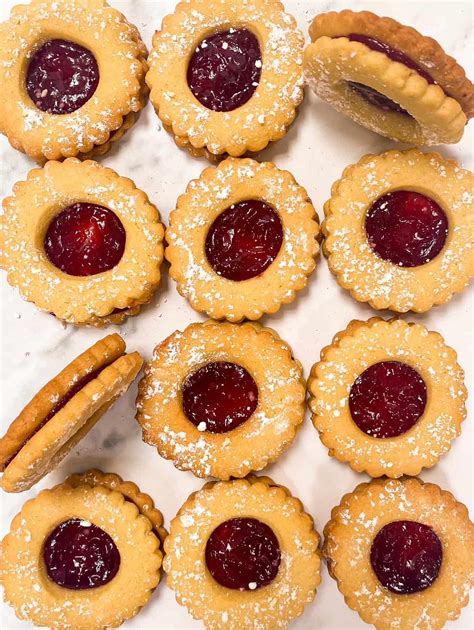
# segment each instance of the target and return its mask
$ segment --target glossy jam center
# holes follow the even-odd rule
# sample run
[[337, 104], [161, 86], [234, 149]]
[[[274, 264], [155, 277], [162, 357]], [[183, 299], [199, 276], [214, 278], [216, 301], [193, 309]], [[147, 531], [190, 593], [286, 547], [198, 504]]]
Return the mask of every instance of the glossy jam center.
[[234, 518], [219, 525], [213, 532], [207, 542], [205, 554], [207, 567], [213, 578], [222, 586], [233, 589], [246, 590], [254, 590], [269, 584], [276, 578], [280, 565], [281, 555], [279, 543], [274, 533], [270, 527], [257, 519], [249, 518]]
[[247, 370], [241, 366], [234, 363], [220, 361], [206, 364], [188, 377], [182, 387], [182, 402], [185, 415], [200, 430], [215, 433], [225, 433], [236, 428], [249, 419], [257, 407], [258, 403], [258, 388], [254, 380]]
[[247, 200], [231, 206], [219, 215], [211, 226], [207, 235], [205, 246], [206, 255], [209, 262], [217, 274], [229, 280], [238, 281], [248, 280], [261, 274], [268, 268], [278, 255], [283, 241], [283, 229], [280, 217], [274, 209], [264, 202], [257, 200]]
[[370, 558], [372, 567], [379, 581], [384, 587], [397, 594], [409, 594], [422, 591], [431, 586], [438, 576], [441, 567], [443, 552], [441, 541], [431, 527], [415, 521], [394, 521], [384, 526], [377, 534], [372, 544]]
[[200, 103], [209, 109], [220, 112], [226, 112], [234, 110], [243, 105], [252, 97], [260, 81], [262, 64], [259, 42], [253, 33], [244, 28], [220, 32], [202, 41], [192, 56], [188, 66], [187, 77], [188, 84], [193, 94]]
[[[379, 40], [363, 35], [353, 33], [347, 36], [350, 41], [357, 41], [362, 43], [371, 49], [385, 54], [392, 60], [403, 64], [407, 67], [415, 71], [421, 76], [425, 78], [428, 83], [434, 84], [435, 82], [429, 73], [422, 68], [404, 53]], [[363, 98], [384, 111], [392, 111], [408, 115], [408, 112], [397, 103], [370, 87], [356, 82], [348, 81], [351, 88], [360, 94]]]
[[97, 88], [99, 81], [99, 71], [97, 62], [91, 51], [73, 42], [60, 39], [54, 39], [47, 42], [35, 52], [31, 59], [27, 70], [26, 83], [26, 89], [31, 99], [40, 110], [54, 114], [66, 114], [74, 112], [85, 104], [93, 95]]
[[351, 389], [349, 397], [349, 407], [352, 418], [356, 425], [365, 433], [375, 438], [390, 438], [401, 435], [410, 429], [420, 418], [424, 414], [427, 398], [427, 389], [424, 381], [418, 372], [410, 366], [404, 363], [393, 361], [383, 361], [375, 364], [366, 369], [355, 381]]
[[365, 228], [369, 243], [375, 253], [383, 259], [403, 267], [413, 267], [425, 264], [437, 256], [443, 248], [448, 234], [448, 219], [441, 207], [432, 199], [420, 193], [401, 190], [384, 194], [371, 206], [366, 215], [365, 222]]
[[63, 272], [75, 276], [89, 276], [110, 270], [118, 264], [122, 257], [125, 248], [126, 234], [121, 221], [114, 212], [107, 208], [93, 204], [85, 203], [77, 203], [67, 207], [56, 216], [48, 227], [44, 242], [45, 252], [50, 261]]
[[43, 551], [43, 557], [48, 577], [59, 586], [69, 589], [78, 590], [94, 588], [105, 585], [112, 580], [117, 573], [120, 565], [120, 554], [110, 535], [100, 528], [87, 521], [76, 518], [64, 522], [57, 526], [46, 540]]

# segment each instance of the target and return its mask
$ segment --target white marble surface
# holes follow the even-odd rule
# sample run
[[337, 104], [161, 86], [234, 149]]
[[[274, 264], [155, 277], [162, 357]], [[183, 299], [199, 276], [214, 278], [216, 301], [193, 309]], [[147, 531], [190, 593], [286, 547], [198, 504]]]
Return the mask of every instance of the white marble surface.
[[[190, 473], [176, 471], [171, 463], [161, 459], [153, 448], [143, 443], [134, 415], [136, 383], [64, 462], [31, 491], [18, 495], [0, 494], [1, 535], [7, 532], [11, 520], [26, 499], [64, 479], [67, 474], [94, 466], [136, 481], [143, 490], [151, 494], [169, 522], [190, 492], [203, 484]], [[1, 275], [1, 388], [2, 402], [1, 433], [44, 382], [55, 375], [68, 361], [107, 333], [64, 325], [22, 300]], [[358, 160], [365, 153], [382, 151], [396, 145], [361, 128], [308, 94], [298, 119], [286, 138], [261, 154], [261, 160], [273, 160], [281, 167], [289, 169], [308, 191], [320, 214], [333, 182], [345, 166]], [[178, 195], [183, 192], [189, 180], [197, 176], [207, 163], [181, 152], [162, 129], [150, 104], [133, 130], [101, 162], [134, 180], [159, 207], [165, 223]], [[351, 318], [369, 318], [375, 311], [354, 301], [330, 276], [325, 260], [321, 258], [316, 273], [295, 303], [262, 322], [275, 328], [292, 346], [296, 356], [304, 363], [305, 375], [336, 331], [342, 330]], [[472, 287], [451, 302], [424, 315], [405, 317], [441, 332], [459, 354], [471, 393], [470, 415], [451, 451], [435, 468], [421, 475], [454, 492], [457, 498], [474, 510], [472, 403], [473, 384], [473, 321], [474, 303]], [[308, 419], [293, 445], [278, 462], [266, 471], [279, 482], [290, 487], [312, 515], [320, 532], [340, 497], [365, 478], [329, 457]], [[287, 0], [287, 7], [297, 18], [306, 35], [308, 24], [316, 12], [346, 8], [367, 8], [399, 19], [438, 39], [449, 53], [458, 58], [472, 78], [472, 3], [451, 1], [391, 2], [298, 2]], [[168, 279], [165, 268], [165, 279], [152, 304], [139, 315], [118, 328], [131, 350], [139, 350], [147, 360], [154, 346], [172, 332], [200, 318], [177, 293], [174, 282]], [[353, 629], [365, 627], [355, 612], [348, 609], [324, 567], [322, 584], [316, 598], [292, 629]], [[162, 583], [145, 609], [125, 626], [131, 629], [189, 629], [201, 627], [174, 600], [174, 594]], [[111, 0], [140, 30], [148, 45], [164, 14], [173, 11], [174, 1]], [[16, 180], [24, 179], [33, 162], [10, 147], [3, 136], [0, 140], [2, 197], [7, 196]], [[460, 144], [442, 149], [444, 155], [455, 158], [472, 171], [474, 126], [472, 122]], [[14, 617], [10, 608], [1, 605], [0, 627], [5, 630], [29, 627]], [[472, 603], [450, 628], [474, 628], [474, 611]], [[2, 19], [6, 19], [13, 0], [1, 0]]]

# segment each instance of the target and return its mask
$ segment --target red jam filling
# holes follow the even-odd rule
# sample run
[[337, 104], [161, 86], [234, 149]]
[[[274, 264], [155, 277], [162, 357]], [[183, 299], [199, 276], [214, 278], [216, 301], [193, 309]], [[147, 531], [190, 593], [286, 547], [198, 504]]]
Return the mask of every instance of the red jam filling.
[[47, 257], [55, 266], [65, 273], [74, 276], [86, 276], [98, 274], [110, 270], [118, 264], [122, 257], [125, 248], [126, 234], [123, 225], [115, 213], [109, 209], [102, 206], [88, 203], [76, 203], [67, 207], [58, 214], [49, 225], [44, 242], [44, 246]]
[[221, 585], [227, 588], [242, 590], [254, 590], [269, 584], [276, 578], [280, 566], [281, 556], [279, 543], [274, 533], [270, 527], [257, 519], [249, 518], [234, 518], [224, 522], [215, 529], [207, 541], [205, 553], [207, 567], [213, 578]]
[[370, 557], [372, 567], [380, 583], [391, 592], [398, 594], [409, 594], [422, 591], [431, 586], [438, 576], [441, 567], [443, 552], [441, 541], [431, 527], [415, 521], [406, 521], [402, 520], [389, 523], [380, 530], [372, 543]]
[[69, 114], [79, 109], [92, 97], [97, 88], [99, 81], [99, 70], [97, 62], [91, 51], [73, 42], [60, 39], [54, 39], [47, 42], [34, 53], [28, 66], [26, 80], [26, 89], [31, 99], [40, 110], [53, 114]]
[[403, 267], [416, 267], [427, 263], [438, 255], [444, 247], [448, 232], [448, 219], [441, 207], [432, 199], [420, 193], [409, 191], [401, 190], [382, 195], [368, 210], [365, 220], [365, 228], [369, 243], [374, 252], [383, 259]]
[[234, 110], [242, 106], [251, 98], [259, 84], [262, 66], [260, 45], [255, 35], [249, 30], [243, 28], [220, 32], [202, 41], [192, 56], [187, 70], [187, 82], [193, 94], [200, 103], [209, 109], [219, 112], [226, 112]]
[[48, 537], [43, 548], [43, 557], [48, 577], [58, 585], [64, 588], [75, 590], [91, 589], [102, 586], [110, 582], [116, 575], [120, 565], [120, 554], [110, 535], [97, 526], [87, 521], [76, 518], [65, 521], [57, 526]]
[[283, 229], [281, 219], [275, 210], [264, 202], [257, 200], [246, 200], [231, 206], [222, 212], [215, 220], [211, 226], [206, 238], [205, 249], [207, 258], [209, 263], [217, 274], [229, 280], [236, 281], [241, 281], [256, 277], [264, 272], [272, 263], [280, 251], [283, 240]]
[[355, 423], [364, 433], [377, 438], [392, 438], [403, 434], [413, 427], [423, 414], [425, 409], [427, 398], [427, 389], [424, 381], [418, 372], [407, 364], [394, 361], [383, 361], [375, 364], [366, 369], [355, 381], [351, 389], [349, 397], [349, 407], [352, 418]]
[[258, 388], [254, 380], [247, 370], [241, 366], [234, 363], [220, 361], [206, 364], [190, 375], [185, 381], [182, 387], [182, 400], [183, 410], [187, 418], [200, 430], [215, 433], [226, 433], [236, 428], [249, 419], [256, 409], [258, 404]]
[[[350, 41], [357, 41], [362, 43], [372, 50], [386, 54], [392, 60], [398, 62], [415, 71], [421, 76], [430, 84], [434, 84], [435, 82], [431, 75], [404, 53], [377, 39], [363, 35], [357, 34], [350, 34], [347, 36]], [[351, 88], [357, 92], [366, 100], [384, 111], [392, 111], [408, 115], [408, 112], [397, 103], [370, 87], [356, 82], [348, 81]]]

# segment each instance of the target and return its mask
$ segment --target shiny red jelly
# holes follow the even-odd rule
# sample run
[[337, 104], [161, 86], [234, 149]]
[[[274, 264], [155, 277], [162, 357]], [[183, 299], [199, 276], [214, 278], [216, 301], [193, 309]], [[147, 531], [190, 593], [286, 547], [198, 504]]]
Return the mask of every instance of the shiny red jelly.
[[438, 255], [444, 247], [448, 232], [448, 219], [441, 207], [432, 199], [423, 194], [411, 191], [400, 190], [385, 194], [372, 204], [366, 215], [365, 222], [365, 228], [369, 243], [374, 252], [383, 259], [401, 267], [416, 267], [427, 263]]
[[254, 380], [247, 370], [241, 366], [234, 363], [220, 361], [206, 364], [188, 377], [182, 387], [182, 399], [183, 411], [188, 419], [201, 430], [205, 430], [214, 433], [225, 433], [236, 428], [249, 419], [256, 409], [258, 404], [258, 388]]
[[60, 39], [54, 39], [45, 43], [34, 53], [28, 66], [26, 80], [26, 89], [31, 99], [40, 110], [54, 114], [66, 114], [74, 112], [84, 105], [95, 94], [99, 81], [99, 70], [97, 62], [91, 51], [73, 42]]
[[77, 203], [67, 207], [56, 216], [48, 227], [44, 242], [45, 252], [50, 261], [63, 272], [75, 276], [89, 276], [110, 270], [118, 264], [122, 257], [125, 248], [126, 234], [123, 225], [115, 213], [109, 209], [98, 205], [86, 203]]
[[[435, 82], [429, 73], [421, 67], [404, 53], [377, 39], [359, 34], [350, 34], [347, 36], [350, 41], [357, 41], [362, 43], [371, 49], [385, 54], [392, 60], [398, 62], [415, 71], [429, 83], [434, 84]], [[370, 87], [356, 82], [348, 81], [349, 85], [363, 97], [372, 104], [378, 107], [384, 111], [392, 111], [409, 115], [408, 112], [397, 103]]]
[[241, 281], [256, 277], [264, 272], [276, 258], [281, 248], [283, 240], [283, 229], [281, 219], [275, 210], [264, 202], [257, 200], [246, 200], [231, 206], [222, 212], [212, 224], [206, 237], [205, 248], [207, 259], [217, 274], [229, 280]]
[[254, 518], [234, 518], [224, 522], [215, 529], [207, 541], [205, 553], [207, 567], [213, 578], [221, 585], [227, 588], [242, 590], [254, 590], [269, 584], [274, 580], [278, 573], [281, 559], [281, 553], [279, 543], [272, 529], [264, 523]]
[[372, 543], [370, 557], [372, 567], [380, 583], [386, 588], [394, 593], [405, 595], [422, 591], [431, 586], [438, 576], [442, 564], [443, 552], [441, 541], [431, 527], [415, 521], [400, 520], [392, 522], [384, 526], [378, 533]]
[[190, 60], [187, 73], [187, 82], [193, 94], [200, 103], [209, 109], [220, 112], [226, 112], [234, 110], [245, 104], [253, 95], [260, 81], [262, 64], [262, 59], [260, 47], [257, 37], [248, 29], [242, 28], [220, 32], [203, 40], [197, 48]]
[[349, 407], [352, 418], [355, 423], [364, 433], [377, 438], [392, 438], [403, 434], [413, 427], [423, 414], [425, 409], [427, 398], [427, 390], [425, 382], [417, 371], [407, 364], [394, 361], [383, 361], [375, 364], [366, 369], [355, 381], [351, 389], [349, 397]]
[[110, 535], [96, 525], [84, 520], [75, 518], [63, 522], [54, 529], [45, 542], [43, 550], [43, 557], [48, 577], [58, 585], [64, 588], [75, 590], [91, 589], [105, 585], [114, 578], [120, 568], [120, 554]]

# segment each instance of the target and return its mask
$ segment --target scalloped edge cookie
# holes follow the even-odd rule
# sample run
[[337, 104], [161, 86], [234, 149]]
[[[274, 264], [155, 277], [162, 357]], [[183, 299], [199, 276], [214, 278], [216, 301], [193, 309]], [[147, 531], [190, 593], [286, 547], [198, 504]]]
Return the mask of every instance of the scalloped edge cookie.
[[[250, 159], [228, 158], [217, 167], [205, 169], [199, 178], [190, 182], [185, 193], [178, 198], [176, 210], [171, 213], [166, 235], [167, 246], [165, 255], [170, 264], [170, 275], [176, 281], [178, 292], [189, 301], [194, 309], [216, 319], [226, 319], [236, 323], [244, 319], [257, 320], [264, 314], [277, 312], [282, 304], [292, 303], [297, 293], [307, 285], [308, 278], [315, 268], [319, 247], [318, 240], [319, 232], [318, 217], [305, 189], [298, 185], [293, 176], [287, 171], [280, 170], [272, 163], [259, 163]], [[267, 203], [276, 210], [282, 223], [284, 241], [276, 258], [262, 274], [242, 282], [235, 282], [217, 274], [207, 260], [205, 246], [208, 231], [213, 222], [227, 208], [246, 199], [257, 199]]]
[[[302, 614], [305, 605], [313, 600], [320, 582], [320, 563], [319, 536], [315, 530], [312, 517], [304, 511], [302, 503], [291, 495], [287, 489], [279, 486], [267, 477], [250, 476], [250, 478], [224, 482], [211, 482], [190, 496], [171, 523], [170, 534], [165, 542], [166, 557], [164, 563], [168, 586], [174, 590], [178, 603], [186, 607], [193, 618], [202, 620], [208, 630], [248, 628], [257, 626], [263, 630], [270, 630], [287, 627], [289, 622]], [[224, 588], [212, 579], [203, 561], [205, 544], [212, 531], [223, 521], [242, 516], [263, 520], [272, 528], [278, 539], [282, 553], [279, 572], [271, 584], [250, 592]]]
[[[26, 502], [21, 511], [13, 520], [10, 531], [1, 543], [2, 551], [0, 559], [0, 581], [3, 585], [5, 602], [13, 607], [18, 618], [29, 621], [36, 625], [61, 630], [68, 628], [79, 630], [102, 630], [109, 627], [118, 627], [126, 620], [134, 617], [147, 602], [160, 580], [160, 571], [163, 555], [160, 549], [160, 541], [153, 531], [151, 521], [140, 513], [138, 507], [117, 491], [112, 491], [103, 486], [93, 487], [84, 484], [74, 488], [65, 483], [48, 490], [43, 490], [37, 497]], [[52, 582], [47, 576], [43, 563], [39, 561], [45, 539], [58, 524], [78, 515], [82, 518], [92, 522], [111, 536], [119, 551], [121, 559], [121, 568], [110, 583], [100, 588], [80, 590], [65, 589]]]
[[[301, 364], [293, 358], [290, 347], [272, 330], [255, 323], [234, 324], [209, 321], [202, 323], [191, 324], [182, 332], [176, 331], [155, 348], [152, 360], [147, 364], [139, 387], [136, 418], [142, 428], [144, 441], [157, 447], [159, 454], [174, 463], [179, 470], [190, 470], [198, 477], [211, 476], [220, 479], [243, 477], [253, 470], [260, 470], [277, 459], [293, 440], [304, 418], [306, 391]], [[201, 431], [187, 419], [182, 408], [180, 392], [182, 384], [189, 374], [210, 362], [218, 360], [230, 361], [244, 367], [254, 379], [259, 391], [258, 406], [250, 418], [234, 430], [222, 434]]]
[[[223, 155], [241, 156], [247, 152], [261, 151], [269, 142], [283, 138], [296, 115], [296, 111], [304, 97], [302, 62], [304, 39], [297, 27], [295, 19], [284, 11], [282, 3], [277, 0], [236, 0], [224, 3], [217, 0], [193, 0], [177, 4], [174, 14], [165, 16], [160, 30], [155, 32], [146, 81], [151, 90], [150, 99], [165, 127], [172, 130], [178, 146], [190, 149], [193, 155]], [[190, 56], [197, 46], [209, 33], [243, 23], [259, 38], [263, 63], [260, 83], [251, 99], [242, 106], [230, 112], [216, 112], [205, 107], [194, 97], [187, 83], [187, 67]]]
[[[372, 624], [379, 630], [391, 630], [395, 627], [425, 630], [440, 630], [448, 620], [458, 619], [462, 608], [468, 603], [470, 589], [474, 584], [474, 525], [469, 519], [468, 511], [462, 503], [457, 502], [452, 494], [431, 483], [424, 483], [416, 477], [398, 480], [380, 479], [361, 484], [341, 499], [341, 503], [331, 511], [331, 519], [325, 527], [323, 553], [328, 563], [329, 573], [335, 580], [348, 606], [357, 612], [366, 623]], [[414, 520], [432, 527], [443, 545], [443, 559], [440, 573], [431, 586], [423, 591], [409, 595], [394, 594], [380, 584], [370, 564], [370, 545], [376, 534], [384, 525], [397, 520]]]
[[[376, 317], [365, 321], [352, 320], [345, 330], [337, 333], [331, 344], [321, 350], [321, 360], [313, 366], [308, 384], [313, 423], [330, 455], [342, 462], [347, 462], [355, 472], [365, 472], [374, 477], [385, 475], [394, 478], [404, 475], [417, 475], [422, 469], [434, 466], [442, 455], [450, 449], [451, 443], [461, 432], [461, 424], [467, 413], [465, 404], [467, 396], [463, 371], [457, 362], [456, 352], [446, 344], [439, 333], [427, 330], [423, 325], [408, 323], [400, 319], [386, 320]], [[377, 438], [366, 434], [354, 423], [349, 408], [349, 396], [352, 385], [363, 370], [381, 361], [401, 361], [416, 369], [425, 382], [428, 396], [424, 414], [409, 431], [393, 438]]]
[[[30, 170], [26, 180], [14, 184], [13, 195], [3, 200], [4, 214], [0, 219], [0, 267], [7, 271], [9, 284], [19, 289], [23, 298], [34, 303], [38, 307], [69, 323], [96, 325], [121, 322], [129, 314], [136, 314], [136, 307], [149, 302], [161, 279], [160, 267], [163, 260], [163, 245], [164, 229], [158, 211], [144, 192], [136, 188], [132, 180], [119, 176], [116, 172], [93, 161], [81, 162], [77, 159], [71, 158], [62, 162], [50, 161], [43, 168]], [[44, 251], [43, 243], [45, 230], [56, 214], [76, 200], [108, 207], [120, 220], [126, 233], [125, 250], [119, 263], [108, 271], [90, 276], [71, 276], [56, 268], [48, 259]], [[125, 309], [124, 313], [113, 313], [117, 309]]]
[[[78, 156], [86, 158], [107, 152], [113, 142], [118, 141], [137, 119], [137, 115], [146, 103], [148, 91], [145, 81], [147, 50], [136, 27], [128, 22], [119, 11], [109, 6], [105, 0], [34, 0], [28, 5], [18, 5], [13, 8], [9, 19], [0, 25], [0, 38], [3, 43], [0, 49], [0, 77], [2, 85], [10, 95], [0, 103], [0, 132], [6, 135], [12, 146], [40, 162]], [[43, 43], [52, 31], [58, 38], [75, 40], [79, 23], [81, 33], [80, 42], [93, 53], [100, 67], [99, 85], [93, 95], [81, 108], [69, 114], [55, 115], [39, 110], [31, 100], [22, 81], [28, 60], [36, 49], [38, 42]]]
[[[327, 258], [329, 267], [341, 287], [350, 291], [352, 296], [360, 302], [368, 302], [374, 309], [388, 309], [399, 312], [425, 312], [433, 306], [447, 303], [454, 294], [462, 291], [474, 275], [474, 258], [472, 251], [474, 240], [474, 174], [461, 168], [456, 161], [445, 158], [438, 153], [424, 153], [415, 148], [404, 151], [391, 150], [378, 155], [366, 155], [355, 164], [347, 167], [338, 181], [332, 186], [331, 197], [324, 206], [325, 217], [322, 227], [324, 236], [323, 251]], [[411, 268], [398, 266], [379, 257], [371, 248], [363, 224], [365, 213], [378, 198], [391, 191], [404, 189], [419, 192], [430, 197], [439, 204], [447, 216], [449, 224], [447, 239], [441, 252], [426, 264]]]

